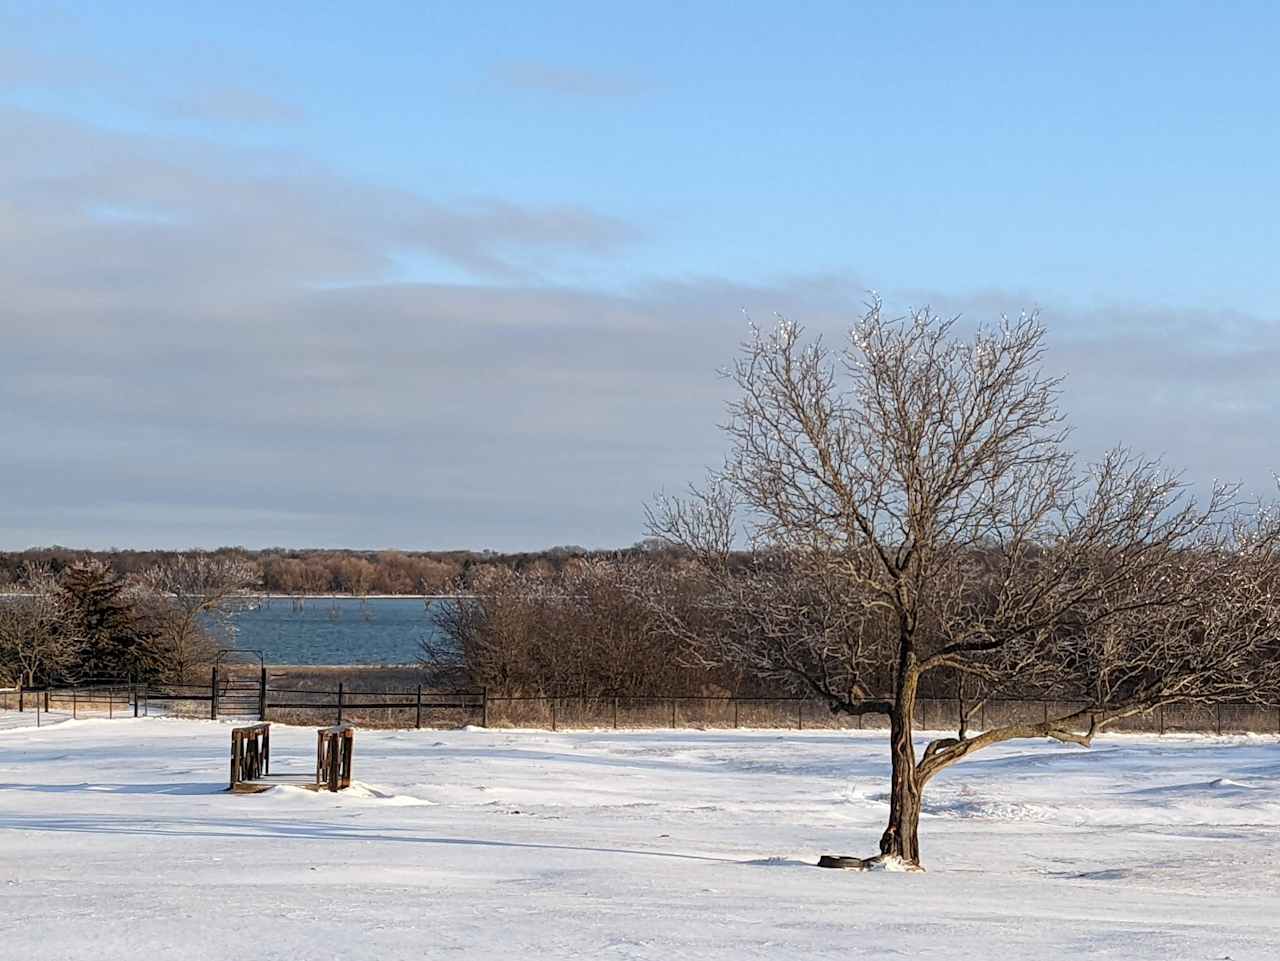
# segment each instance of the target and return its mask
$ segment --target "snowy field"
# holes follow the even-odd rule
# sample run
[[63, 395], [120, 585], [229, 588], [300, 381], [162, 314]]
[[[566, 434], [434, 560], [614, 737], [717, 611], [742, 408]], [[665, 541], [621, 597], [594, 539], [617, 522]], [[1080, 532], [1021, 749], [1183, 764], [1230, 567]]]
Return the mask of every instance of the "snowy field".
[[[0, 957], [19, 959], [319, 959], [524, 958], [683, 959], [928, 958], [1034, 961], [1053, 958], [1272, 960], [1280, 956], [1280, 742], [1273, 738], [1108, 737], [1091, 751], [1039, 742], [1018, 744], [961, 763], [931, 784], [922, 835], [928, 874], [837, 873], [808, 866], [821, 853], [873, 854], [886, 807], [884, 738], [871, 732], [357, 732], [355, 789], [336, 796], [283, 787], [255, 797], [224, 794], [230, 724], [166, 719], [62, 721], [37, 731], [10, 715], [0, 720]], [[312, 764], [314, 730], [274, 726], [273, 771]]]

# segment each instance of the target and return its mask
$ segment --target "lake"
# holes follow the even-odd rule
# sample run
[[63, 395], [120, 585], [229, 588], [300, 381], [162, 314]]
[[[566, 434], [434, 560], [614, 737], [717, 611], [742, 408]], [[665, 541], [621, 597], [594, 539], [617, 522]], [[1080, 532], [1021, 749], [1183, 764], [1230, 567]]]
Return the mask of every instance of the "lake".
[[416, 598], [393, 598], [307, 597], [299, 607], [291, 597], [263, 598], [256, 608], [239, 612], [231, 619], [235, 629], [234, 645], [245, 650], [261, 650], [267, 663], [306, 665], [386, 665], [413, 664], [419, 660], [422, 638], [436, 635], [428, 607], [442, 602]]

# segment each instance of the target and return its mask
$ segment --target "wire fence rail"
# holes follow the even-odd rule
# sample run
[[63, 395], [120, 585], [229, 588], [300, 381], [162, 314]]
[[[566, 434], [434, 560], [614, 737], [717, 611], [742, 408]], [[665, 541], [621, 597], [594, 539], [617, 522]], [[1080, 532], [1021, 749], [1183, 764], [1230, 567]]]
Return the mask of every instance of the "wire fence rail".
[[[256, 680], [214, 673], [206, 684], [140, 684], [122, 680], [58, 688], [0, 691], [0, 709], [43, 713], [102, 718], [154, 716], [233, 717], [301, 724], [349, 723], [368, 728], [458, 728], [472, 725], [491, 728], [588, 729], [710, 729], [887, 730], [889, 717], [880, 714], [834, 715], [825, 703], [801, 697], [713, 696], [499, 696], [485, 691], [436, 690], [420, 686], [390, 690], [369, 690], [339, 682], [335, 688], [270, 686], [266, 673]], [[1107, 725], [1110, 731], [1149, 733], [1280, 734], [1280, 706], [1221, 703], [1168, 705]], [[1043, 722], [1088, 706], [1082, 702], [1046, 699], [992, 699], [971, 713], [968, 728], [979, 731], [1010, 724]], [[920, 698], [914, 722], [920, 730], [956, 730], [960, 724], [960, 703], [954, 698]]]

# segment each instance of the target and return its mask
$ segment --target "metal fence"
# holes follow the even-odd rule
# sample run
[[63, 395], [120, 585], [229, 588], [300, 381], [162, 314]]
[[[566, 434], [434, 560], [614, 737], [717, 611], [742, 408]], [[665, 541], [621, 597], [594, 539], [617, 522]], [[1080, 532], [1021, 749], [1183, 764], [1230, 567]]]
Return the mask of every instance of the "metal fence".
[[[717, 729], [755, 728], [809, 730], [884, 730], [890, 726], [887, 714], [833, 714], [826, 703], [803, 698], [759, 697], [669, 697], [564, 698], [488, 696], [486, 714], [490, 727], [531, 727], [551, 729], [593, 729], [684, 728]], [[1153, 733], [1280, 734], [1280, 708], [1237, 704], [1171, 705], [1108, 725], [1108, 730]], [[1068, 701], [1003, 699], [989, 701], [970, 716], [969, 728], [978, 731], [1009, 724], [1042, 722], [1071, 713], [1087, 705]], [[960, 720], [960, 708], [956, 699], [919, 699], [913, 721], [919, 730], [957, 730]]]
[[0, 710], [30, 712], [35, 715], [35, 723], [39, 724], [45, 714], [60, 716], [67, 715], [73, 718], [103, 717], [107, 718], [136, 716], [137, 689], [127, 681], [89, 683], [73, 686], [32, 690], [14, 689], [0, 690]]
[[[457, 728], [469, 725], [504, 728], [577, 729], [708, 729], [887, 730], [888, 716], [833, 714], [825, 703], [797, 697], [704, 696], [592, 697], [494, 696], [485, 691], [441, 691], [418, 687], [389, 690], [365, 690], [339, 682], [335, 688], [270, 687], [265, 674], [259, 679], [214, 676], [204, 685], [145, 685], [117, 682], [46, 690], [0, 691], [0, 709], [67, 714], [73, 717], [132, 717], [159, 714], [194, 717], [243, 717], [297, 724], [351, 723], [366, 728]], [[1170, 705], [1107, 725], [1110, 731], [1153, 733], [1280, 734], [1280, 707], [1224, 703]], [[1001, 699], [988, 701], [970, 715], [969, 728], [978, 731], [1009, 724], [1042, 722], [1084, 708], [1084, 703], [1061, 700]], [[960, 723], [960, 705], [956, 699], [920, 698], [914, 722], [919, 730], [956, 730]]]

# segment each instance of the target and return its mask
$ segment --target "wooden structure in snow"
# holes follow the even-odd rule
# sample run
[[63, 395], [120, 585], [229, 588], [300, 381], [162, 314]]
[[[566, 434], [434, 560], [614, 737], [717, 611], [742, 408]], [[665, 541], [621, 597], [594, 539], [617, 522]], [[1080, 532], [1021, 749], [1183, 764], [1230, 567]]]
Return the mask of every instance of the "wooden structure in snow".
[[270, 723], [260, 723], [231, 730], [230, 791], [243, 791], [269, 774], [270, 750]]
[[340, 724], [319, 729], [317, 733], [316, 777], [316, 789], [335, 792], [351, 786], [354, 742], [354, 727], [349, 724]]
[[264, 722], [232, 729], [229, 791], [237, 793], [259, 793], [279, 784], [289, 784], [317, 791], [338, 791], [351, 786], [355, 727], [347, 723], [318, 729], [314, 776], [309, 772], [298, 771], [270, 774], [270, 723]]

